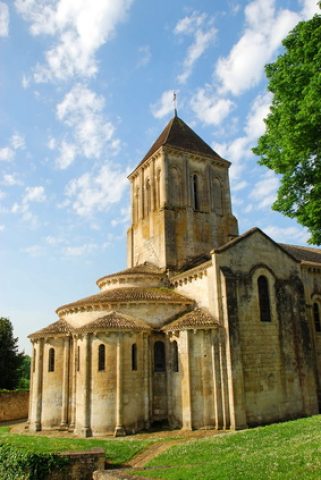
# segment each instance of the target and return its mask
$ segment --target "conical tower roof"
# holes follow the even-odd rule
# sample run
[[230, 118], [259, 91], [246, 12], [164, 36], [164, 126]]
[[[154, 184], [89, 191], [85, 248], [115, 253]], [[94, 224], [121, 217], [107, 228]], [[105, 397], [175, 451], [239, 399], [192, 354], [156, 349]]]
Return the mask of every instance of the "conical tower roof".
[[169, 122], [156, 140], [142, 160], [137, 166], [135, 170], [141, 165], [154, 153], [162, 146], [167, 145], [187, 151], [213, 156], [219, 159], [222, 159], [214, 150], [191, 129], [182, 119], [175, 115]]

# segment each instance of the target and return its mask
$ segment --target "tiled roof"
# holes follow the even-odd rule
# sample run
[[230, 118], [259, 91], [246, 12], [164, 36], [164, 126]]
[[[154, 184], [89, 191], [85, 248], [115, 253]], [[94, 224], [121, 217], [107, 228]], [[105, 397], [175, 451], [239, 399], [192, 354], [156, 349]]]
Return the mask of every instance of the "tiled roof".
[[205, 309], [201, 308], [197, 308], [185, 314], [176, 320], [168, 324], [161, 329], [167, 331], [171, 331], [188, 329], [203, 328], [214, 328], [219, 325], [212, 315]]
[[150, 330], [150, 327], [141, 320], [135, 318], [125, 314], [119, 312], [111, 311], [105, 315], [77, 329], [77, 333], [109, 330]]
[[57, 310], [57, 314], [61, 311], [84, 306], [91, 305], [114, 303], [157, 302], [188, 304], [195, 303], [190, 299], [185, 297], [168, 288], [146, 287], [128, 287], [126, 288], [116, 288], [112, 290], [103, 291], [95, 295], [90, 296], [69, 304], [61, 306]]
[[319, 263], [321, 264], [321, 249], [292, 245], [284, 244], [280, 243], [281, 247], [291, 254], [293, 256], [299, 261], [305, 261]]
[[30, 338], [40, 338], [47, 337], [52, 335], [56, 336], [61, 335], [68, 335], [72, 333], [73, 331], [72, 327], [65, 321], [65, 320], [61, 319], [36, 332], [27, 336]]
[[192, 152], [214, 156], [217, 158], [222, 160], [220, 156], [203, 140], [181, 119], [177, 116], [174, 116], [167, 125], [137, 167], [139, 166], [162, 146], [168, 145]]
[[112, 277], [124, 275], [133, 275], [142, 274], [157, 275], [159, 276], [164, 275], [164, 270], [163, 270], [159, 268], [155, 265], [149, 262], [143, 262], [145, 263], [111, 274], [107, 275], [98, 279], [96, 283], [99, 284], [101, 281]]

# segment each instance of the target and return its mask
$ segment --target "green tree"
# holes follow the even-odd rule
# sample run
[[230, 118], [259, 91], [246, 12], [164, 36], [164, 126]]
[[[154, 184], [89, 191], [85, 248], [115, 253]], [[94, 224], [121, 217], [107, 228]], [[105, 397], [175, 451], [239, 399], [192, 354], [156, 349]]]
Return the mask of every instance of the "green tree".
[[308, 229], [311, 235], [309, 242], [315, 244], [321, 244], [321, 15], [315, 15], [311, 20], [300, 22], [283, 41], [284, 53], [279, 56], [275, 62], [266, 66], [266, 73], [269, 82], [268, 89], [272, 92], [273, 96], [270, 113], [265, 120], [266, 126], [266, 132], [259, 138], [257, 146], [252, 151], [260, 157], [260, 163], [280, 174], [280, 185], [273, 209], [293, 218]]
[[0, 389], [14, 389], [18, 386], [20, 376], [19, 372], [23, 359], [23, 353], [18, 353], [18, 338], [15, 338], [13, 334], [13, 326], [8, 318], [0, 317]]
[[25, 389], [29, 389], [30, 383], [30, 373], [31, 363], [31, 359], [30, 355], [22, 354], [22, 360], [20, 368], [18, 369], [18, 373], [19, 379], [18, 388]]

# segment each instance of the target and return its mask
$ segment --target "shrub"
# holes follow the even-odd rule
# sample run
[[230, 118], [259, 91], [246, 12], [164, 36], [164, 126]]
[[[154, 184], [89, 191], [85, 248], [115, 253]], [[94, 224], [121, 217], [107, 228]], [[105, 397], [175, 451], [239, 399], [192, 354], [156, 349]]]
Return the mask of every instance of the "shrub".
[[0, 476], [1, 480], [43, 480], [53, 471], [68, 463], [68, 459], [55, 454], [43, 453], [37, 453], [23, 449], [14, 447], [8, 444], [0, 445]]

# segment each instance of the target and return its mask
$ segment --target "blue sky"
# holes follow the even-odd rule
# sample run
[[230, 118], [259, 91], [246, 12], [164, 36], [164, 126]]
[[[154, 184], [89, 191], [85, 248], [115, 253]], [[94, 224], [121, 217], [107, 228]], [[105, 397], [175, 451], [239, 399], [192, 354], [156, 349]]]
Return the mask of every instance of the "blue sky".
[[222, 156], [232, 162], [230, 174], [234, 214], [238, 217], [241, 233], [256, 224], [276, 240], [296, 244], [305, 244], [308, 234], [293, 221], [270, 210], [278, 184], [276, 176], [259, 165], [250, 150], [263, 130], [263, 117], [267, 114], [271, 99], [266, 90], [264, 66], [280, 53], [281, 41], [298, 21], [311, 18], [318, 10], [315, 0], [186, 0], [182, 1], [118, 0], [1, 0], [0, 5], [0, 102], [1, 106], [0, 129], [0, 315], [10, 317], [22, 348], [29, 352], [28, 334], [56, 320], [55, 310], [58, 306], [97, 292], [96, 279], [126, 266], [126, 233], [129, 223], [129, 193], [127, 175], [141, 159], [173, 114], [173, 90], [177, 92], [179, 115]]

